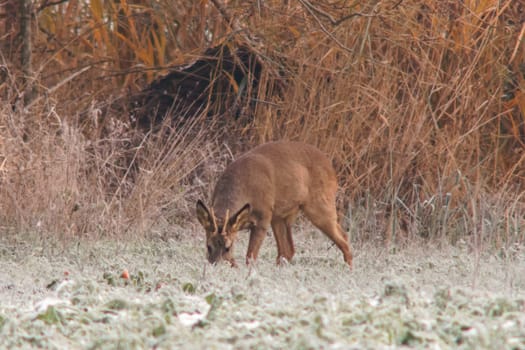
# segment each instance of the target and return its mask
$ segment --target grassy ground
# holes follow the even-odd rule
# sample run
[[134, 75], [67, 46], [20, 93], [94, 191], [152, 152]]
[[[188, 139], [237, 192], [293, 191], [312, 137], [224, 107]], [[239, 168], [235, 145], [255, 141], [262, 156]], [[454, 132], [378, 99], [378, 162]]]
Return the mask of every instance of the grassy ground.
[[[297, 255], [292, 264], [281, 267], [274, 266], [275, 244], [272, 237], [267, 238], [257, 265], [251, 269], [244, 266], [234, 270], [224, 264], [213, 267], [204, 262], [204, 244], [188, 232], [181, 231], [182, 240], [82, 242], [66, 246], [54, 241], [24, 238], [4, 240], [0, 244], [0, 348], [83, 348], [87, 349], [128, 348], [304, 349], [393, 348], [399, 347], [444, 349], [449, 348], [525, 349], [525, 252], [511, 249], [501, 254], [475, 254], [467, 246], [436, 248], [429, 246], [386, 251], [376, 247], [355, 247], [355, 271], [349, 272], [336, 248], [331, 248], [327, 239], [306, 228], [297, 237]], [[246, 246], [245, 236], [237, 246], [236, 253], [241, 260]], [[126, 281], [119, 276], [126, 268], [131, 277]]]
[[[508, 348], [525, 349], [525, 142], [523, 124], [525, 112], [525, 59], [523, 1], [503, 0], [404, 0], [350, 2], [314, 1], [158, 1], [130, 3], [119, 1], [37, 1], [30, 17], [11, 7], [14, 1], [0, 1], [0, 52], [0, 163], [0, 348], [275, 348]], [[306, 226], [297, 239], [297, 256], [292, 264], [276, 268], [274, 239], [267, 240], [259, 263], [253, 269], [206, 265], [203, 246], [191, 228], [171, 230], [168, 240], [127, 239], [128, 231], [145, 238], [158, 227], [187, 226], [197, 198], [209, 198], [218, 175], [240, 152], [263, 142], [283, 139], [298, 140], [318, 145], [334, 162], [340, 187], [339, 199], [357, 245], [354, 271], [350, 273], [337, 249]], [[179, 97], [196, 103], [187, 114], [178, 102], [162, 127], [137, 128], [133, 120], [140, 115], [118, 106], [138, 107], [131, 96], [176, 66], [197, 68], [196, 60], [210, 56], [204, 51], [219, 44], [230, 49], [243, 46], [255, 53], [263, 69], [254, 80], [227, 68], [232, 64], [219, 58], [202, 104], [192, 100], [207, 78], [174, 87]], [[410, 242], [411, 247], [386, 249], [370, 241]], [[246, 244], [245, 235], [236, 254], [242, 262]], [[421, 236], [440, 243], [440, 249], [421, 241]], [[21, 236], [18, 232], [37, 231], [39, 235]], [[119, 278], [126, 268], [131, 278]], [[23, 33], [33, 32], [31, 42]]]

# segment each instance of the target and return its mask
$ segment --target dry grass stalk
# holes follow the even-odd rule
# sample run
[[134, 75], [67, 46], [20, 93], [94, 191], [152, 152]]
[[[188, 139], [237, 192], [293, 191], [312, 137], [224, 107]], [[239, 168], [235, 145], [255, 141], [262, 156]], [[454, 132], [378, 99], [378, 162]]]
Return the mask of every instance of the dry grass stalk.
[[[523, 242], [523, 198], [525, 170], [524, 118], [525, 47], [519, 44], [523, 38], [523, 3], [512, 1], [375, 1], [339, 8], [328, 2], [296, 2], [266, 1], [234, 7], [229, 1], [221, 2], [238, 24], [259, 40], [257, 50], [265, 55], [267, 65], [283, 74], [286, 84], [285, 94], [276, 95], [268, 75], [263, 75], [259, 84], [258, 104], [250, 128], [228, 131], [230, 144], [248, 139], [254, 144], [277, 139], [303, 140], [317, 145], [331, 155], [336, 165], [348, 212], [352, 214], [354, 238], [365, 240], [388, 233], [393, 241], [421, 237], [447, 238], [456, 241], [465, 237], [495, 237], [494, 242]], [[216, 156], [216, 141], [205, 143], [207, 125], [196, 123], [181, 131], [160, 138], [124, 131], [128, 121], [119, 114], [102, 119], [96, 109], [127, 89], [136, 89], [156, 74], [154, 69], [189, 61], [206, 47], [231, 34], [231, 29], [208, 0], [190, 3], [157, 1], [158, 10], [144, 1], [112, 2], [92, 1], [88, 3], [69, 2], [46, 8], [38, 16], [40, 28], [34, 42], [41, 56], [35, 56], [35, 68], [40, 74], [41, 95], [50, 86], [59, 86], [31, 107], [31, 116], [4, 106], [1, 111], [1, 135], [2, 217], [9, 225], [33, 227], [43, 221], [50, 232], [123, 232], [140, 222], [141, 232], [166, 216], [177, 216], [178, 198], [203, 186], [182, 181], [205, 157]], [[16, 101], [16, 86], [0, 85], [0, 92], [7, 101]], [[207, 179], [222, 167], [223, 157], [217, 162], [207, 159]], [[79, 61], [95, 68], [77, 75]], [[206, 147], [212, 150], [193, 155], [190, 151]], [[14, 70], [14, 59], [5, 65]]]

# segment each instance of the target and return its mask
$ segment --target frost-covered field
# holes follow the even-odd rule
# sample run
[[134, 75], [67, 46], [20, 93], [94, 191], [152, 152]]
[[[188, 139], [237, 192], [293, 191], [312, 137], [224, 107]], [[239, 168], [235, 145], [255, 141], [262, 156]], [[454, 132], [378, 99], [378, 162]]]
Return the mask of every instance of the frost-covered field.
[[[27, 239], [0, 241], [0, 348], [93, 349], [121, 348], [125, 349], [162, 348], [207, 349], [359, 349], [406, 348], [525, 349], [525, 252], [516, 247], [501, 254], [476, 256], [468, 247], [450, 247], [437, 250], [429, 246], [403, 249], [388, 253], [382, 248], [356, 247], [354, 272], [350, 273], [337, 250], [321, 235], [297, 234], [296, 238], [297, 254], [293, 263], [282, 267], [275, 266], [275, 243], [270, 236], [266, 240], [258, 263], [252, 270], [242, 265], [237, 270], [224, 265], [212, 267], [204, 263], [204, 244], [196, 238], [169, 241], [83, 242], [66, 247], [45, 240], [29, 243]], [[236, 254], [241, 262], [246, 244], [245, 239], [237, 245]], [[129, 281], [119, 278], [124, 268], [130, 272]]]

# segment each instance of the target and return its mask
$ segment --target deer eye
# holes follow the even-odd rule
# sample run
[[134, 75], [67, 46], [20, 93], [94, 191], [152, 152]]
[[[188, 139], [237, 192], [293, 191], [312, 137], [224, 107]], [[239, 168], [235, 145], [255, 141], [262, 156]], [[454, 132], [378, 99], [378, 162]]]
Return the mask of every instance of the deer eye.
[[211, 245], [208, 245], [207, 248], [209, 256], [210, 255], [212, 254], [212, 249]]

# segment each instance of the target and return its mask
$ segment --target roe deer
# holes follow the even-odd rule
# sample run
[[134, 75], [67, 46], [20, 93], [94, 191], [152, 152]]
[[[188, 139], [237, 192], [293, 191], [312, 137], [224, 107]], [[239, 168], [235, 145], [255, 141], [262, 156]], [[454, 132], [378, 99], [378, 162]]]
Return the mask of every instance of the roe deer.
[[213, 193], [211, 211], [200, 200], [196, 203], [197, 218], [206, 231], [207, 259], [211, 264], [223, 259], [236, 266], [233, 256], [233, 246], [239, 230], [249, 229], [250, 233], [246, 263], [257, 259], [259, 249], [271, 225], [278, 249], [277, 262], [279, 264], [283, 258], [290, 261], [295, 253], [294, 248], [291, 227], [301, 209], [307, 218], [334, 242], [342, 252], [346, 262], [351, 268], [352, 264], [351, 247], [337, 220], [336, 201], [337, 181], [334, 169], [331, 163], [321, 151], [310, 145], [298, 142], [270, 142], [259, 146], [249, 151], [230, 164], [219, 178]]

